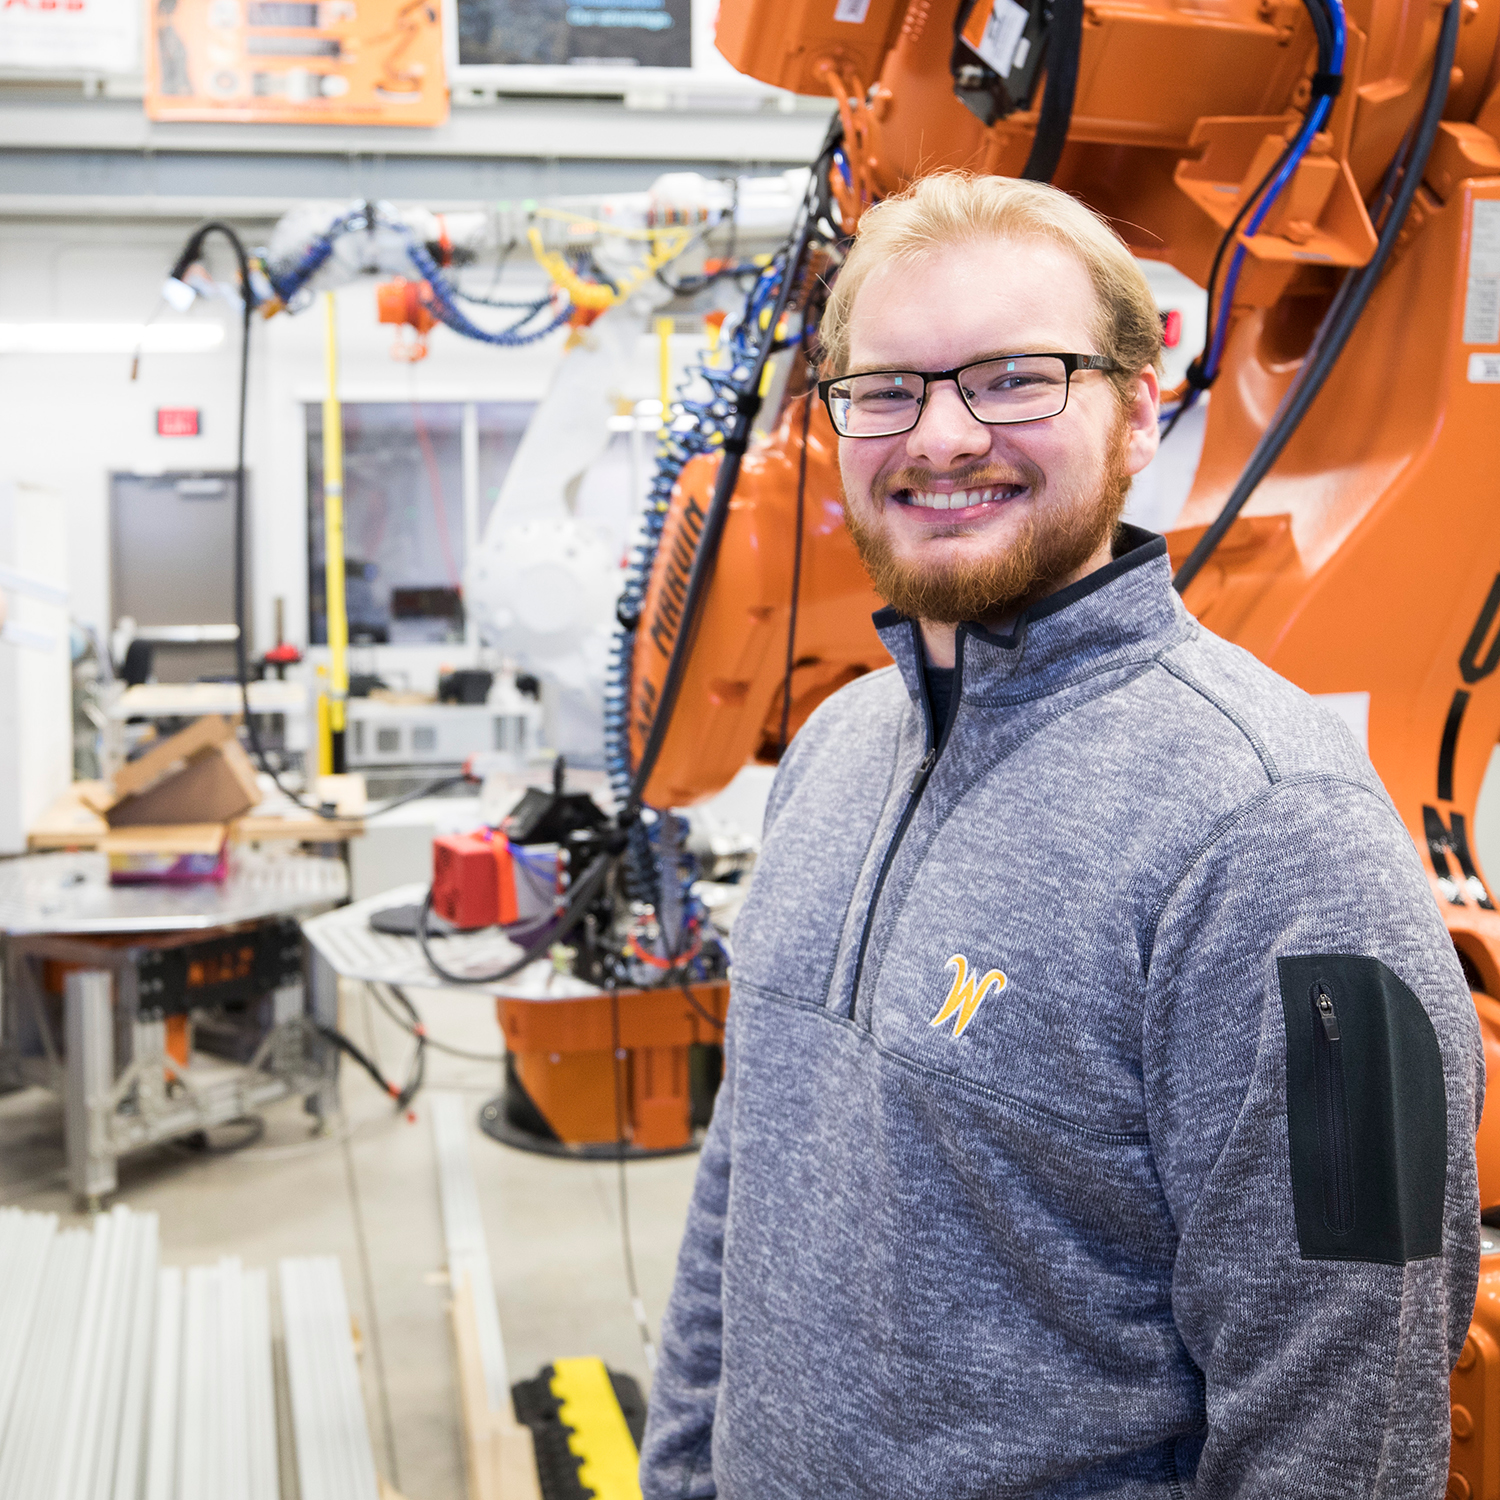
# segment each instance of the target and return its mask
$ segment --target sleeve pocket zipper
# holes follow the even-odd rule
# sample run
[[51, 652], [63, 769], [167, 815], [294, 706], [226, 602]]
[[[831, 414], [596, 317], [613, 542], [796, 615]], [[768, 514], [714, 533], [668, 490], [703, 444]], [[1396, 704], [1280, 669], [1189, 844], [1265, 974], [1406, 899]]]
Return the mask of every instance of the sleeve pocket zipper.
[[1335, 1234], [1347, 1234], [1353, 1229], [1355, 1217], [1352, 1156], [1340, 1026], [1332, 992], [1324, 983], [1316, 983], [1310, 993], [1313, 1021], [1314, 1066], [1319, 1140], [1321, 1152], [1325, 1223]]

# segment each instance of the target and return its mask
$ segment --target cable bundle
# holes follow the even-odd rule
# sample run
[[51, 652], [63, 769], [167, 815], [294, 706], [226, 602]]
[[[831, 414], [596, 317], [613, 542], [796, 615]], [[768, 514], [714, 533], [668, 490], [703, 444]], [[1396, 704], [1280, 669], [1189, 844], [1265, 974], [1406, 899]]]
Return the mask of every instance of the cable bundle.
[[[377, 206], [369, 205], [336, 218], [322, 234], [313, 239], [293, 265], [278, 268], [265, 264], [265, 276], [281, 302], [289, 305], [330, 257], [337, 240], [347, 233], [387, 229], [404, 239], [409, 260], [427, 286], [421, 305], [435, 318], [464, 337], [502, 347], [521, 347], [534, 343], [562, 326], [572, 316], [572, 304], [565, 299], [557, 314], [543, 325], [528, 330], [526, 325], [552, 304], [551, 296], [520, 304], [486, 303], [486, 298], [465, 298], [444, 274], [437, 261], [407, 225], [381, 216]], [[474, 323], [457, 304], [461, 300], [520, 309], [523, 315], [506, 328], [491, 330]]]
[[[1331, 372], [1369, 301], [1400, 236], [1434, 144], [1450, 86], [1462, 11], [1461, 0], [1449, 0], [1438, 39], [1432, 77], [1419, 119], [1394, 160], [1379, 197], [1380, 207], [1387, 209], [1371, 261], [1346, 276], [1290, 386], [1227, 501], [1173, 579], [1176, 589], [1182, 593], [1197, 575], [1292, 436]], [[1342, 40], [1342, 13], [1336, 0], [1326, 0], [1332, 10], [1338, 12]]]
[[[675, 488], [686, 464], [695, 457], [720, 451], [744, 401], [755, 394], [762, 321], [777, 298], [789, 249], [785, 249], [758, 276], [737, 322], [726, 322], [715, 352], [689, 373], [664, 420], [640, 534], [629, 563], [617, 610], [620, 627], [614, 635], [604, 697], [605, 765], [617, 805], [624, 806], [629, 798], [633, 773], [629, 741], [629, 704], [637, 625], [641, 615]], [[632, 897], [656, 904], [657, 865], [651, 832], [639, 820], [630, 827], [627, 851], [627, 880]], [[707, 399], [695, 399], [688, 393], [701, 384], [708, 387]]]

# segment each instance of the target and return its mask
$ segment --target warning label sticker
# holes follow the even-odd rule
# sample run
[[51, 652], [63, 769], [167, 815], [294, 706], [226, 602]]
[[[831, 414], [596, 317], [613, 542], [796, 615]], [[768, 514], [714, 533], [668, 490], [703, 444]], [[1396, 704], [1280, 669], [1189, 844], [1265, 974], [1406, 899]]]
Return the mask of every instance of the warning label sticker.
[[[1464, 313], [1463, 342], [1467, 344], [1500, 344], [1500, 201], [1475, 201], [1473, 205], [1468, 279]], [[1474, 379], [1472, 362], [1470, 380]]]
[[1022, 65], [1029, 51], [1029, 43], [1021, 50], [1024, 41], [1023, 34], [1030, 17], [1029, 10], [1013, 0], [994, 0], [988, 7], [984, 0], [979, 0], [963, 29], [963, 39], [975, 53], [1001, 77], [1008, 77], [1015, 67]]
[[1468, 368], [1468, 383], [1483, 383], [1500, 384], [1500, 354], [1488, 354], [1477, 353], [1469, 355]]
[[839, 22], [863, 25], [868, 15], [871, 0], [837, 0], [834, 12], [834, 21]]

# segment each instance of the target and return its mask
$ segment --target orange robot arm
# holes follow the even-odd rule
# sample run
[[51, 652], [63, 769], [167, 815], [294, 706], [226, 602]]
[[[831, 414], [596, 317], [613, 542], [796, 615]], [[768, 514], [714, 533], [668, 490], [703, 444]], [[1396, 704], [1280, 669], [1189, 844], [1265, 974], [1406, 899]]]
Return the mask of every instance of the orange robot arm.
[[[1056, 160], [1052, 179], [1107, 217], [1139, 256], [1164, 260], [1207, 287], [1221, 246], [1244, 261], [1226, 310], [1201, 465], [1170, 547], [1189, 609], [1313, 694], [1340, 694], [1424, 859], [1476, 999], [1493, 1091], [1500, 1091], [1500, 911], [1475, 847], [1476, 803], [1500, 733], [1500, 527], [1493, 490], [1500, 383], [1500, 0], [1357, 1], [1348, 8], [1342, 87], [1291, 178], [1253, 233], [1238, 221], [1317, 97], [1315, 27], [1297, 0], [1225, 0], [1209, 14], [1164, 0], [1086, 0], [1063, 35], [1070, 0], [1058, 0], [1053, 37], [1040, 32], [1042, 7], [981, 0], [722, 0], [718, 44], [733, 64], [768, 83], [836, 98], [842, 137], [830, 188], [845, 235], [865, 206], [924, 172], [952, 167], [1017, 176], [1035, 155]], [[803, 547], [789, 724], [793, 729], [822, 696], [880, 659], [867, 618], [872, 599], [839, 525], [834, 443], [819, 411], [812, 412], [798, 525], [804, 397], [792, 396], [774, 427], [751, 447], [694, 631], [679, 704], [646, 787], [648, 803], [683, 805], [714, 792], [749, 755], [773, 760], [780, 746], [796, 537]], [[1489, 1272], [1455, 1378], [1452, 1495], [1500, 1494], [1500, 1318], [1500, 1272]], [[640, 628], [671, 642], [682, 580], [697, 561], [692, 519], [714, 487], [710, 458], [682, 473]], [[638, 758], [653, 720], [664, 668], [638, 643], [629, 743]], [[1479, 1140], [1481, 1202], [1500, 1207], [1500, 1104], [1486, 1112]], [[1351, 292], [1362, 305], [1321, 384], [1309, 382]], [[1404, 156], [1432, 99], [1426, 161]], [[1307, 407], [1295, 424], [1277, 417], [1289, 398]]]

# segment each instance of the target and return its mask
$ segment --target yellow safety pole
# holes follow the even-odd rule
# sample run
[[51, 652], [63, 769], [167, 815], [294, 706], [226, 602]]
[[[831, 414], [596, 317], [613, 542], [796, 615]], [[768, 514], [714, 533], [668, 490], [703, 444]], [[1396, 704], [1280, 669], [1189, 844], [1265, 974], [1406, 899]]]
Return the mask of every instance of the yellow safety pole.
[[660, 434], [664, 436], [668, 427], [671, 396], [671, 339], [675, 326], [675, 319], [670, 317], [657, 318], [655, 324], [659, 345], [659, 369], [661, 412]]
[[331, 774], [333, 770], [331, 729], [329, 717], [329, 698], [326, 690], [328, 673], [326, 666], [319, 665], [316, 670], [319, 687], [316, 703], [317, 755], [317, 773], [320, 777]]
[[348, 625], [345, 588], [344, 477], [341, 406], [338, 395], [338, 360], [335, 294], [324, 292], [327, 390], [323, 406], [324, 501], [326, 634], [330, 653], [326, 711], [319, 709], [319, 726], [327, 725], [327, 754], [320, 749], [319, 761], [337, 774], [345, 772], [345, 714], [348, 686]]

